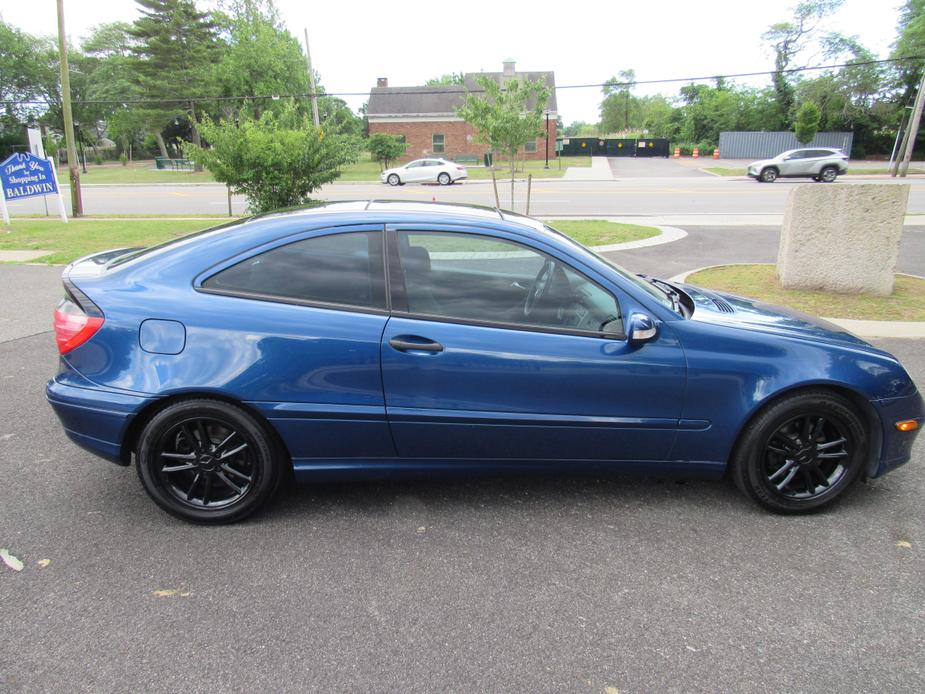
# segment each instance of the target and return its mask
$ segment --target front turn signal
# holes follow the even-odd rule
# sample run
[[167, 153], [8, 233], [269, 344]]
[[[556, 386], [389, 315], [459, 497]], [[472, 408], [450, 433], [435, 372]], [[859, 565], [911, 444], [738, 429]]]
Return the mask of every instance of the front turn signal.
[[902, 420], [895, 423], [896, 429], [902, 432], [909, 432], [918, 429], [919, 425], [918, 421], [914, 419], [908, 420]]

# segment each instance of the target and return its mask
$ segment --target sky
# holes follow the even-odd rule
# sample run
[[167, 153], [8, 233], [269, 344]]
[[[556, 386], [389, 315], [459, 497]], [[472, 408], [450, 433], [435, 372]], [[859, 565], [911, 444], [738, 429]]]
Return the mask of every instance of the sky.
[[[454, 72], [500, 71], [503, 59], [515, 59], [518, 71], [554, 70], [557, 86], [599, 84], [623, 69], [634, 69], [638, 80], [689, 77], [770, 70], [774, 60], [759, 38], [771, 23], [789, 19], [794, 0], [650, 0], [644, 3], [621, 0], [585, 0], [570, 14], [568, 2], [459, 0], [451, 3], [426, 0], [312, 2], [308, 0], [275, 0], [289, 31], [301, 38], [308, 28], [313, 64], [328, 92], [368, 92], [378, 77], [387, 77], [391, 86], [418, 86], [431, 77]], [[846, 0], [842, 9], [825, 23], [824, 30], [857, 36], [875, 54], [886, 57], [894, 40], [900, 0]], [[67, 34], [75, 40], [96, 24], [115, 20], [131, 21], [138, 15], [133, 0], [65, 0]], [[33, 34], [57, 34], [55, 0], [1, 1], [0, 15], [7, 22]], [[600, 87], [557, 90], [559, 112], [564, 122], [599, 120]], [[674, 93], [681, 84], [636, 87], [637, 94]], [[758, 86], [768, 83], [769, 77], [738, 81]], [[344, 98], [355, 109], [366, 99], [361, 96]], [[197, 3], [204, 8], [216, 5], [210, 0]]]

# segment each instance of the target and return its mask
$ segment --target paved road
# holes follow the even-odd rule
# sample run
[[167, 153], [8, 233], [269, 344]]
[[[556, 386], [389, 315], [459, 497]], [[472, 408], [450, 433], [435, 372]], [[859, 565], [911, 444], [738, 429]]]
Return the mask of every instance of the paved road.
[[[925, 447], [919, 441], [912, 463], [881, 480], [866, 483], [830, 513], [785, 519], [760, 512], [726, 484], [626, 479], [546, 478], [367, 483], [288, 488], [269, 509], [244, 525], [205, 529], [172, 520], [145, 498], [134, 472], [100, 461], [70, 445], [43, 399], [42, 387], [57, 361], [51, 333], [38, 334], [60, 292], [56, 269], [0, 265], [0, 364], [0, 543], [27, 564], [19, 574], [0, 566], [0, 690], [7, 692], [433, 691], [625, 692], [679, 691], [919, 692], [925, 690], [925, 584]], [[688, 239], [673, 245], [628, 252], [622, 262], [681, 264], [710, 252], [719, 262], [740, 245], [757, 257], [775, 245], [774, 229], [691, 230]], [[925, 384], [925, 341], [877, 341], [901, 357], [919, 384]]]
[[[690, 177], [664, 177], [626, 178], [614, 181], [572, 181], [550, 180], [534, 182], [531, 209], [532, 215], [646, 215], [722, 213], [727, 214], [782, 214], [790, 189], [805, 182], [795, 180], [782, 180], [772, 185], [699, 175]], [[85, 186], [84, 191], [85, 213], [90, 214], [225, 214], [227, 210], [227, 190], [221, 185], [158, 185], [154, 186]], [[471, 182], [447, 187], [418, 185], [395, 187], [377, 184], [333, 184], [324, 187], [317, 197], [329, 200], [367, 199], [398, 199], [495, 205], [491, 182]], [[909, 213], [925, 213], [925, 179], [908, 179], [912, 186], [908, 209]], [[11, 214], [44, 214], [44, 208], [40, 198], [11, 203]], [[526, 183], [517, 183], [515, 211], [523, 212]], [[234, 214], [242, 214], [246, 211], [243, 198], [235, 197], [233, 207]], [[502, 207], [509, 208], [509, 186], [500, 186]], [[863, 181], [848, 180], [833, 185], [854, 185]]]

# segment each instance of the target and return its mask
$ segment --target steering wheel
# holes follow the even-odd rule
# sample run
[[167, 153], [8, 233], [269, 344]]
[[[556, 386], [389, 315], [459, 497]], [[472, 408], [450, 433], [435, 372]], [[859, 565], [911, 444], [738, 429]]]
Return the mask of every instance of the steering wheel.
[[555, 265], [552, 260], [546, 259], [538, 273], [531, 288], [526, 297], [523, 309], [523, 315], [527, 317], [531, 316], [537, 304], [548, 292], [552, 284], [553, 272]]

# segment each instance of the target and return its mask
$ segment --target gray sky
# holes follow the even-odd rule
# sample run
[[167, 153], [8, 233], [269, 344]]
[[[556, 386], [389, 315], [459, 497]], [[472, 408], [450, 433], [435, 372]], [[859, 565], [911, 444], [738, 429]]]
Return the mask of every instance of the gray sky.
[[[414, 86], [442, 73], [499, 70], [503, 59], [515, 58], [518, 70], [554, 70], [558, 86], [603, 82], [622, 69], [633, 68], [640, 80], [771, 70], [772, 59], [759, 37], [772, 22], [787, 20], [794, 2], [767, 0], [655, 0], [645, 3], [616, 0], [581, 2], [572, 15], [567, 2], [466, 0], [462, 2], [436, 2], [429, 0], [311, 2], [307, 0], [276, 0], [282, 16], [291, 31], [301, 38], [303, 26], [309, 29], [313, 61], [328, 91], [363, 92], [375, 84], [376, 77], [387, 76], [391, 86]], [[846, 0], [844, 8], [826, 24], [825, 29], [858, 36], [874, 53], [886, 58], [894, 38], [900, 0]], [[68, 35], [80, 38], [94, 24], [118, 20], [131, 21], [137, 14], [132, 0], [65, 0]], [[55, 34], [56, 26], [55, 0], [15, 3], [5, 0], [0, 13], [6, 21], [32, 33]], [[601, 94], [598, 88], [558, 90], [558, 102], [563, 121], [597, 121]], [[680, 84], [637, 89], [637, 93], [674, 93]], [[354, 109], [366, 99], [352, 96], [346, 99]], [[754, 84], [767, 84], [767, 78], [759, 78]]]

